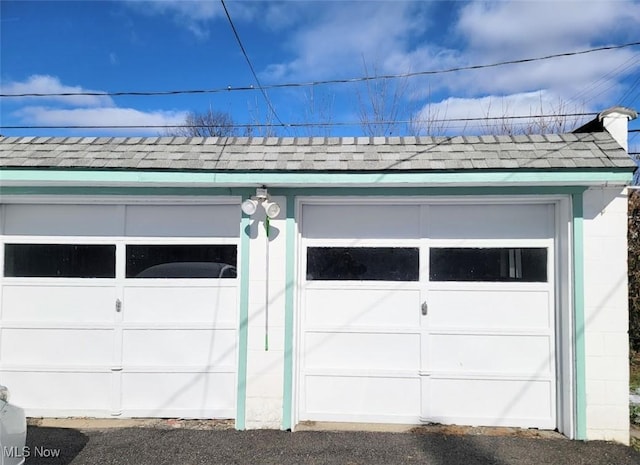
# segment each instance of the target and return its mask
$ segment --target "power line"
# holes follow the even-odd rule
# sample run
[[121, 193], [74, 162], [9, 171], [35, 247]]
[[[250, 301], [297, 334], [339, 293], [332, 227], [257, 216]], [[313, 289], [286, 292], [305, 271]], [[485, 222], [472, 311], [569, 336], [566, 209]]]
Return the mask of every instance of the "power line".
[[251, 61], [244, 47], [234, 24], [232, 20], [224, 0], [220, 0], [222, 5], [231, 28], [238, 44], [244, 56], [254, 78], [270, 110], [278, 122], [283, 126], [285, 126], [281, 119], [280, 119], [271, 102], [256, 73]]
[[438, 70], [428, 70], [395, 74], [391, 74], [340, 79], [323, 80], [265, 85], [261, 85], [250, 63], [250, 66], [259, 87], [249, 86], [202, 89], [158, 91], [129, 91], [107, 92], [75, 92], [0, 94], [0, 97], [8, 98], [27, 97], [50, 97], [83, 96], [156, 96], [191, 94], [209, 94], [236, 91], [252, 91], [259, 90], [266, 96], [266, 90], [336, 84], [355, 83], [378, 80], [408, 78], [412, 77], [452, 73], [462, 71], [478, 70], [516, 64], [529, 63], [563, 57], [582, 55], [602, 51], [620, 49], [640, 45], [640, 41], [623, 44], [593, 48], [579, 51], [554, 54], [538, 57], [503, 61], [489, 64], [471, 65]]
[[585, 98], [589, 95], [589, 98], [581, 102], [583, 105], [587, 103], [616, 85], [616, 82], [612, 83], [602, 90], [597, 93], [594, 92], [599, 88], [607, 84], [613, 76], [621, 75], [638, 64], [640, 60], [640, 53], [635, 53], [627, 60], [608, 72], [599, 79], [584, 87], [578, 92], [568, 99], [568, 102], [579, 100], [581, 98]]
[[[551, 118], [566, 117], [576, 118], [588, 116], [594, 117], [599, 113], [569, 113], [563, 114], [521, 115], [489, 117], [448, 118], [442, 119], [428, 119], [398, 120], [380, 121], [375, 124], [398, 124], [443, 123], [458, 122], [463, 123], [468, 122], [522, 119]], [[199, 128], [206, 125], [182, 125], [70, 125], [6, 126], [0, 125], [0, 129], [161, 129], [184, 128]], [[361, 121], [345, 121], [343, 122], [317, 122], [291, 123], [281, 124], [284, 126], [293, 128], [300, 127], [308, 127], [357, 126], [361, 125]], [[276, 125], [267, 123], [248, 123], [246, 124], [237, 124], [219, 125], [219, 128], [238, 129], [280, 127], [280, 124]], [[635, 132], [640, 130], [631, 130], [628, 132]]]

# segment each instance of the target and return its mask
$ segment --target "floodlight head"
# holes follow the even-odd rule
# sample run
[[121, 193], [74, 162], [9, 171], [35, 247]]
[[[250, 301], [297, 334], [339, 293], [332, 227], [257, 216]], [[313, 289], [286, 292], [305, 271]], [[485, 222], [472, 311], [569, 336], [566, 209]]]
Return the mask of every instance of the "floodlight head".
[[265, 210], [265, 212], [268, 218], [272, 219], [276, 218], [279, 214], [281, 210], [280, 206], [276, 203], [268, 200], [263, 202], [263, 206]]
[[256, 212], [258, 204], [258, 201], [251, 199], [247, 199], [241, 204], [241, 208], [243, 212], [247, 215], [251, 216], [252, 215]]

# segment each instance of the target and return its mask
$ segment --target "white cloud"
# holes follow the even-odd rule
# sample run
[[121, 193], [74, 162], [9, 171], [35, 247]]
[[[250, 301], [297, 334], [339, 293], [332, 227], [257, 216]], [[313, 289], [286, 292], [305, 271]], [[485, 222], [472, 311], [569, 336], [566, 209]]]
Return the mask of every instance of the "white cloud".
[[[184, 124], [187, 112], [179, 111], [154, 111], [146, 112], [131, 108], [120, 108], [116, 107], [102, 108], [76, 108], [72, 109], [37, 106], [28, 106], [14, 112], [14, 116], [18, 117], [29, 124], [36, 125], [69, 126], [167, 126]], [[149, 133], [156, 134], [163, 130], [159, 128], [152, 128], [146, 129], [133, 128], [129, 129], [109, 129], [110, 133], [121, 132]]]
[[[599, 46], [624, 42], [626, 38], [634, 35], [640, 20], [640, 2], [628, 0], [616, 1], [565, 1], [469, 3], [462, 8], [454, 29], [467, 47], [460, 55], [460, 65], [491, 63], [594, 48]], [[562, 94], [566, 99], [579, 92], [586, 101], [597, 97], [602, 101], [614, 95], [621, 79], [640, 69], [640, 62], [631, 49], [621, 49], [515, 65], [510, 65], [470, 72], [457, 73], [440, 80], [440, 84], [451, 91], [469, 96], [491, 93], [507, 94], [546, 89]], [[592, 92], [588, 90], [598, 80], [598, 88]]]
[[609, 0], [589, 1], [564, 0], [560, 1], [523, 1], [479, 2], [469, 3], [461, 9], [456, 29], [472, 47], [473, 51], [489, 53], [495, 58], [510, 58], [522, 56], [523, 52], [534, 55], [559, 52], [591, 43], [595, 39], [607, 42], [615, 35], [627, 35], [633, 37], [640, 21], [640, 5], [631, 0], [622, 0], [613, 2]]
[[[504, 124], [506, 129], [510, 128], [517, 132], [528, 127], [540, 129], [539, 125], [561, 122], [565, 124], [560, 130], [570, 131], [574, 125], [589, 117], [564, 117], [556, 115], [571, 113], [583, 113], [592, 112], [592, 108], [564, 102], [562, 95], [546, 90], [518, 93], [507, 95], [492, 95], [475, 98], [463, 98], [451, 97], [441, 101], [424, 105], [414, 116], [414, 120], [422, 122], [422, 131], [438, 134], [442, 133], [489, 134], [498, 132]], [[528, 116], [530, 115], [551, 115], [546, 118], [507, 119], [508, 116]], [[468, 119], [470, 118], [482, 118], [486, 121], [463, 121], [441, 122], [437, 120], [450, 119]], [[416, 129], [420, 129], [420, 125], [416, 125]]]
[[[201, 40], [209, 36], [210, 21], [226, 16], [220, 2], [211, 0], [168, 0], [140, 1], [130, 0], [125, 3], [135, 9], [146, 14], [152, 14], [167, 15], [172, 17], [176, 23], [185, 27]], [[245, 20], [253, 17], [255, 8], [251, 3], [235, 2], [229, 2], [227, 6], [233, 19]]]
[[[11, 99], [14, 104], [23, 105], [10, 114], [20, 120], [24, 125], [65, 126], [160, 126], [184, 124], [188, 112], [175, 110], [170, 111], [160, 110], [144, 111], [132, 108], [117, 106], [111, 97], [104, 95], [97, 96], [39, 97], [28, 97]], [[63, 84], [58, 77], [45, 75], [34, 75], [21, 82], [10, 82], [2, 85], [2, 93], [51, 93], [82, 92], [101, 93], [101, 91], [90, 90], [80, 86], [71, 86]], [[161, 128], [147, 129], [125, 129], [109, 130], [109, 132], [129, 132], [157, 134]], [[39, 105], [33, 103], [37, 101]]]
[[406, 49], [411, 35], [422, 28], [425, 20], [422, 13], [425, 8], [424, 3], [398, 2], [327, 2], [317, 9], [315, 16], [295, 30], [286, 47], [293, 54], [293, 59], [271, 64], [261, 75], [272, 81], [285, 80], [318, 79], [335, 76], [349, 76], [362, 74], [363, 60], [370, 66], [379, 66], [398, 51]]
[[[424, 70], [439, 70], [588, 49], [602, 45], [632, 41], [640, 19], [640, 4], [637, 0], [605, 1], [513, 1], [473, 2], [455, 6], [452, 26], [438, 29], [430, 14], [435, 6], [426, 2], [324, 2], [314, 15], [294, 25], [287, 47], [293, 57], [268, 65], [261, 76], [271, 82], [322, 79], [363, 75], [363, 57], [370, 67], [375, 65], [379, 74], [393, 74]], [[423, 100], [442, 92], [467, 98], [494, 95], [524, 94], [542, 89], [561, 96], [563, 100], [610, 106], [620, 92], [622, 79], [638, 72], [640, 61], [632, 49], [620, 49], [522, 64], [412, 78], [409, 82], [407, 98]]]
[[[102, 93], [98, 91], [76, 86], [63, 85], [57, 77], [48, 75], [33, 75], [23, 81], [16, 81], [0, 84], [1, 93], [6, 94], [21, 94], [34, 93], [45, 94], [78, 93], [84, 92], [95, 93]], [[37, 98], [39, 102], [44, 100], [72, 106], [95, 107], [93, 106], [106, 107], [113, 106], [114, 103], [110, 96], [102, 95], [91, 96], [77, 95], [75, 96], [26, 97], [15, 98], [11, 98], [11, 101], [26, 100], [33, 100]]]

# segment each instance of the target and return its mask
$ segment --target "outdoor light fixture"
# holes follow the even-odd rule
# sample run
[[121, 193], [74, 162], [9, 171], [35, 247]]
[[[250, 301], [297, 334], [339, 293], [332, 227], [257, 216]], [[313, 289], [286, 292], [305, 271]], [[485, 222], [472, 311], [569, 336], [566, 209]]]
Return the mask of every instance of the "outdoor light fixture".
[[242, 202], [241, 207], [243, 213], [249, 216], [253, 216], [257, 211], [260, 204], [264, 210], [266, 217], [264, 221], [266, 243], [265, 248], [266, 257], [265, 262], [265, 300], [264, 304], [265, 322], [265, 351], [269, 351], [269, 273], [269, 244], [272, 239], [270, 233], [270, 220], [275, 218], [281, 213], [281, 207], [275, 202], [270, 199], [266, 185], [256, 189], [256, 195]]
[[258, 201], [253, 199], [247, 199], [241, 204], [241, 208], [243, 212], [247, 215], [251, 216], [252, 215], [256, 212], [258, 205]]
[[280, 211], [280, 206], [276, 203], [269, 200], [267, 200], [263, 202], [263, 206], [265, 210], [267, 216], [271, 219], [275, 218], [279, 215]]
[[260, 204], [262, 205], [268, 218], [273, 219], [277, 217], [281, 210], [280, 206], [275, 202], [271, 201], [267, 190], [264, 186], [256, 189], [256, 195], [242, 202], [241, 207], [242, 210], [246, 215], [251, 216], [255, 214]]

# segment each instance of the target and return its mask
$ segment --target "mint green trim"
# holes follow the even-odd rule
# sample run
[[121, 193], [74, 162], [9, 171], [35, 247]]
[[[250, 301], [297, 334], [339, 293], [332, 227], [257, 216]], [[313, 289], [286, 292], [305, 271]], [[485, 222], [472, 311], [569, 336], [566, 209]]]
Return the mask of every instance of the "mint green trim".
[[584, 289], [584, 247], [583, 224], [583, 194], [573, 194], [572, 199], [573, 231], [573, 290], [574, 312], [575, 349], [575, 431], [576, 439], [586, 440], [586, 413], [587, 409], [586, 392], [586, 368], [585, 345], [585, 312]]
[[244, 188], [214, 187], [128, 187], [122, 186], [118, 187], [88, 186], [0, 186], [0, 195], [93, 195], [98, 196], [121, 195], [139, 196], [172, 195], [206, 196], [221, 195], [233, 196], [236, 195], [244, 195], [248, 192], [254, 193], [250, 189]]
[[514, 170], [477, 170], [446, 172], [385, 171], [381, 172], [277, 172], [251, 171], [207, 172], [156, 171], [72, 170], [41, 170], [5, 169], [0, 172], [0, 182], [13, 182], [32, 183], [47, 182], [135, 184], [197, 184], [246, 186], [275, 185], [295, 187], [312, 185], [329, 186], [366, 184], [371, 185], [441, 185], [454, 183], [467, 184], [541, 184], [550, 183], [569, 184], [614, 183], [627, 184], [631, 181], [633, 173], [628, 169], [586, 170], [567, 171], [563, 170], [540, 170], [536, 171]]
[[296, 254], [295, 245], [295, 197], [292, 195], [288, 195], [286, 205], [286, 274], [285, 307], [284, 361], [283, 409], [282, 430], [291, 430], [293, 418], [292, 412], [293, 406], [293, 373], [294, 371], [293, 362], [294, 316], [295, 272], [295, 258]]
[[250, 226], [250, 218], [243, 214], [240, 225], [240, 278], [239, 315], [238, 346], [237, 386], [236, 413], [236, 429], [241, 430], [245, 430], [246, 410], [247, 374], [248, 340], [248, 322], [249, 304], [248, 300], [249, 290], [249, 271]]
[[[291, 188], [269, 188], [269, 192], [273, 195], [320, 196], [432, 196], [484, 195], [566, 195], [584, 192], [586, 188], [582, 186], [517, 186], [491, 187], [487, 186], [475, 187], [463, 186], [465, 187], [383, 187]], [[248, 188], [205, 188], [183, 187], [135, 187], [35, 186], [10, 186], [0, 188], [0, 195], [37, 195], [130, 196], [241, 196], [248, 197], [255, 192]]]
[[495, 196], [528, 195], [567, 195], [584, 192], [587, 188], [583, 186], [516, 186], [496, 187], [482, 186], [476, 187], [463, 186], [459, 187], [347, 187], [325, 188], [269, 188], [269, 194], [287, 196], [291, 195], [300, 196], [332, 197], [339, 196], [345, 197], [352, 196], [362, 197], [371, 196], [403, 197], [412, 196], [474, 196], [485, 195]]

